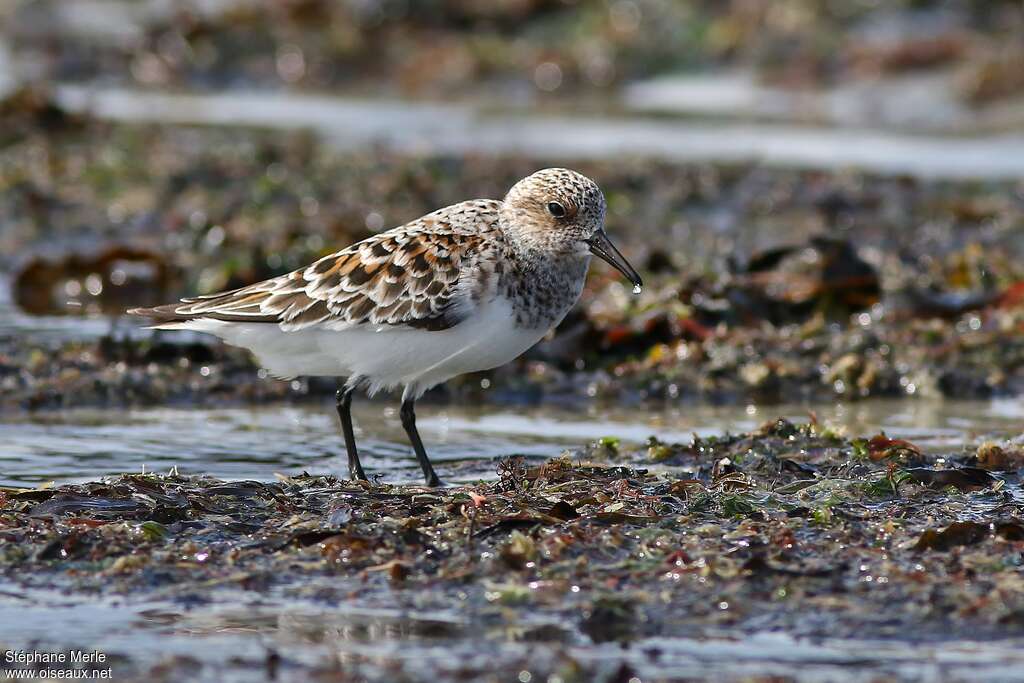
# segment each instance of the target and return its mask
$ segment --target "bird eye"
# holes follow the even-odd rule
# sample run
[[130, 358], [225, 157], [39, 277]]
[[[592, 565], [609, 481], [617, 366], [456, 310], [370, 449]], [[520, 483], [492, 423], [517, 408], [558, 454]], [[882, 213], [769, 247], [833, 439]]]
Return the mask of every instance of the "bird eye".
[[547, 209], [552, 216], [556, 218], [564, 218], [566, 215], [566, 210], [564, 206], [558, 202], [549, 202], [547, 205]]

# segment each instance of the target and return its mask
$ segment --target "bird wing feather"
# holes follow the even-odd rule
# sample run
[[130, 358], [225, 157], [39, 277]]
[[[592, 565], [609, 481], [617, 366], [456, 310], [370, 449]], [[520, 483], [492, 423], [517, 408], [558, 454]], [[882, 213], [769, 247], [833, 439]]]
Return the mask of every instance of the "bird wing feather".
[[340, 330], [354, 325], [407, 326], [432, 330], [449, 329], [472, 313], [474, 284], [465, 282], [479, 272], [478, 257], [484, 250], [488, 229], [466, 229], [464, 225], [453, 227], [452, 213], [463, 223], [472, 217], [479, 221], [490, 218], [478, 203], [467, 202], [478, 209], [468, 212], [457, 205], [443, 209], [408, 224], [371, 237], [318, 260], [304, 268], [231, 291], [183, 299], [178, 303], [146, 309], [132, 309], [129, 313], [150, 317], [160, 324], [206, 319], [234, 322], [275, 323], [288, 332], [318, 325]]

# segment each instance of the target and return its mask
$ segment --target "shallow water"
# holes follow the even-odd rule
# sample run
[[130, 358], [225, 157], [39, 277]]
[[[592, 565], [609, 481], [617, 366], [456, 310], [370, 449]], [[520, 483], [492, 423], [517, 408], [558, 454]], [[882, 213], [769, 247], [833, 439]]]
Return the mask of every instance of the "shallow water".
[[[222, 598], [220, 604], [186, 607], [166, 601], [118, 599], [80, 600], [45, 591], [30, 591], [15, 599], [0, 595], [0, 644], [17, 649], [31, 643], [35, 650], [78, 647], [104, 652], [119, 671], [132, 670], [126, 660], [145, 652], [157, 653], [163, 661], [176, 659], [195, 662], [190, 680], [231, 681], [264, 680], [268, 653], [284, 656], [277, 680], [308, 680], [310, 667], [344, 670], [354, 680], [384, 680], [401, 672], [418, 680], [441, 678], [452, 671], [507, 671], [507, 680], [525, 680], [519, 671], [550, 670], [567, 657], [610, 675], [626, 663], [640, 679], [764, 680], [770, 677], [812, 683], [831, 681], [944, 681], [959, 680], [1020, 681], [1024, 675], [1024, 642], [1013, 640], [982, 642], [907, 643], [865, 639], [805, 639], [768, 631], [743, 637], [681, 638], [647, 638], [625, 645], [592, 646], [556, 623], [532, 622], [527, 614], [514, 629], [496, 628], [472, 612], [436, 611], [424, 615], [404, 608], [319, 607], [297, 604], [287, 606], [242, 592]], [[218, 667], [199, 669], [198, 662], [219, 662]], [[543, 632], [545, 642], [532, 642], [530, 634]]]
[[[338, 667], [356, 679], [389, 680], [401, 671], [416, 679], [442, 679], [459, 670], [519, 671], [525, 662], [541, 671], [557, 670], [566, 657], [611, 675], [625, 664], [643, 680], [684, 677], [729, 680], [771, 675], [809, 682], [840, 680], [1020, 680], [1024, 657], [1017, 641], [917, 644], [846, 640], [820, 641], [767, 632], [744, 636], [724, 631], [714, 638], [659, 638], [595, 647], [573, 627], [519, 611], [513, 624], [495, 622], [493, 608], [468, 602], [443, 610], [418, 608], [417, 596], [407, 591], [363, 594], [359, 576], [315, 576], [303, 585], [248, 591], [230, 588], [231, 579], [211, 597], [190, 601], [188, 592], [173, 586], [139, 595], [77, 595], [23, 576], [16, 582], [0, 577], [0, 647], [50, 649], [84, 647], [105, 652], [124, 675], [176, 656], [192, 680], [247, 681], [265, 677], [268, 652], [282, 655], [278, 680], [307, 680], [312, 669]], [[7, 486], [85, 480], [121, 472], [177, 469], [184, 473], [205, 473], [228, 479], [273, 479], [275, 474], [344, 472], [345, 459], [331, 403], [325, 405], [201, 410], [74, 411], [13, 416], [0, 423], [0, 479]], [[497, 459], [513, 454], [547, 457], [607, 435], [638, 444], [652, 434], [671, 442], [747, 429], [779, 416], [807, 420], [806, 407], [703, 407], [649, 411], [593, 408], [579, 413], [548, 409], [470, 409], [426, 404], [419, 409], [421, 431], [441, 475], [451, 483], [493, 477]], [[865, 436], [881, 429], [933, 451], [954, 452], [985, 437], [1020, 437], [1024, 406], [1017, 400], [983, 402], [871, 401], [817, 407], [817, 418]], [[420, 475], [392, 403], [361, 401], [354, 406], [365, 467], [385, 480], [419, 482]], [[328, 606], [314, 597], [323, 589], [361, 598]]]
[[381, 146], [409, 153], [513, 153], [551, 159], [614, 159], [624, 156], [685, 162], [760, 163], [770, 166], [824, 169], [856, 168], [883, 174], [907, 174], [928, 178], [970, 178], [1015, 179], [1024, 174], [1024, 137], [1018, 134], [997, 134], [969, 137], [911, 135], [864, 128], [825, 128], [806, 125], [666, 120], [636, 116], [603, 117], [588, 115], [522, 115], [486, 112], [474, 105], [361, 99], [259, 91], [210, 94], [174, 94], [67, 84], [54, 88], [58, 104], [72, 112], [85, 112], [102, 119], [141, 123], [249, 126], [278, 130], [312, 129], [340, 150]]
[[[176, 467], [182, 474], [207, 474], [221, 478], [272, 480], [276, 473], [343, 474], [347, 463], [333, 405], [215, 409], [80, 410], [0, 417], [0, 484], [33, 486], [46, 481], [65, 483], [127, 472], [151, 471], [164, 472]], [[765, 420], [781, 416], [806, 422], [809, 409], [801, 406], [698, 407], [652, 411], [594, 408], [580, 413], [549, 408], [480, 409], [425, 404], [418, 408], [418, 424], [433, 460], [449, 481], [456, 482], [494, 477], [496, 460], [513, 455], [548, 457], [609, 435], [628, 443], [642, 443], [651, 435], [670, 442], [689, 442], [694, 434], [705, 436], [750, 430]], [[954, 450], [988, 436], [1018, 435], [1024, 420], [1024, 401], [1009, 399], [990, 402], [868, 401], [815, 408], [819, 419], [846, 428], [851, 434], [871, 435], [881, 429], [932, 450]], [[353, 408], [364, 467], [390, 482], [418, 481], [420, 473], [402, 429], [394, 402], [362, 401]]]
[[1002, 102], [989, 106], [971, 106], [959, 95], [956, 70], [942, 70], [856, 79], [829, 87], [795, 89], [766, 84], [751, 70], [738, 70], [706, 74], [671, 74], [625, 85], [622, 96], [625, 108], [632, 112], [713, 117], [727, 119], [784, 121], [843, 127], [859, 127], [959, 135], [981, 133], [990, 130], [1019, 130], [1024, 119], [1024, 101]]

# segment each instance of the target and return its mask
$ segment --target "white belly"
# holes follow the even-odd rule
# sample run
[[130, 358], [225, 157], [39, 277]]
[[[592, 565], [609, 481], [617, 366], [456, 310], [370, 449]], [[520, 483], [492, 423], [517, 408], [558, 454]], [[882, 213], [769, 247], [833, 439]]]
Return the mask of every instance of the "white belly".
[[493, 368], [508, 362], [520, 355], [536, 343], [546, 333], [546, 329], [522, 329], [515, 326], [510, 304], [504, 298], [498, 298], [476, 310], [470, 318], [447, 330], [431, 331], [402, 328], [368, 329], [364, 327], [326, 334], [320, 341], [325, 353], [332, 354], [350, 371], [344, 374], [366, 377], [371, 385], [371, 391], [403, 385], [413, 387], [417, 396], [431, 387], [460, 374]]
[[447, 330], [430, 331], [399, 327], [374, 327], [363, 325], [340, 330], [310, 328], [287, 332], [274, 325], [263, 323], [226, 323], [207, 319], [178, 324], [176, 327], [213, 333], [228, 343], [250, 349], [266, 369], [278, 377], [305, 375], [364, 377], [372, 392], [406, 385], [415, 398], [430, 388], [460, 374], [493, 368], [512, 360], [534, 345], [549, 330], [517, 328], [510, 302], [502, 297], [498, 297], [476, 309], [468, 319]]

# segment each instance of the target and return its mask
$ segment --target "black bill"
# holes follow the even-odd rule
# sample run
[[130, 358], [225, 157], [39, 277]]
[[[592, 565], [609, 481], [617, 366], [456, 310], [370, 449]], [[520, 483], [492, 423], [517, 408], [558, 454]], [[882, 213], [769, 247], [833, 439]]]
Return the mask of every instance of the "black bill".
[[637, 289], [643, 285], [640, 275], [625, 259], [612, 243], [604, 231], [600, 230], [594, 234], [592, 238], [587, 241], [590, 246], [590, 251], [622, 273]]

